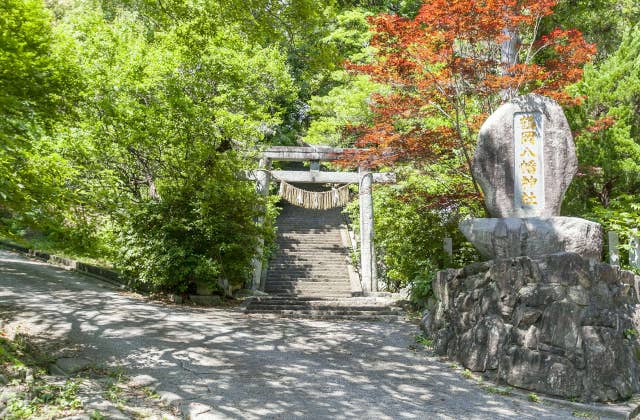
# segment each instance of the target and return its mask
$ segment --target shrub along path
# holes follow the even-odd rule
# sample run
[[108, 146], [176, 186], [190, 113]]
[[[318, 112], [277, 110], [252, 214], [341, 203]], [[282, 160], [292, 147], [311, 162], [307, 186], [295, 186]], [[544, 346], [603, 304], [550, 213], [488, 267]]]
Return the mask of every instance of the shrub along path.
[[[253, 319], [234, 309], [201, 309], [156, 303], [114, 289], [108, 284], [0, 250], [0, 313], [5, 329], [19, 329], [49, 342], [57, 341], [74, 350], [73, 358], [89, 361], [91, 369], [121, 369], [132, 380], [153, 389], [180, 416], [195, 418], [377, 418], [571, 418], [571, 410], [552, 407], [490, 392], [430, 355], [416, 340], [417, 327], [407, 322], [385, 323], [381, 322]], [[128, 398], [124, 391], [117, 406]]]

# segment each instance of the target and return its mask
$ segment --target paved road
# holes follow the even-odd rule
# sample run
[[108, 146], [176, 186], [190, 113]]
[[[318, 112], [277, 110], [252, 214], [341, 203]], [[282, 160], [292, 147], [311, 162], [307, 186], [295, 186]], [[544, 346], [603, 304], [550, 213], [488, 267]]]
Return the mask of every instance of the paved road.
[[444, 418], [467, 419], [502, 418], [571, 418], [570, 410], [549, 407], [489, 393], [422, 350], [414, 351], [410, 349], [417, 331], [414, 325], [407, 323], [374, 323], [370, 322], [252, 319], [232, 309], [199, 309], [149, 302], [121, 292], [99, 281], [0, 250], [0, 315], [6, 324], [23, 326], [32, 332], [53, 340], [65, 340], [79, 349], [81, 355], [97, 363], [119, 363], [132, 375], [148, 375], [158, 383], [157, 391], [168, 401], [180, 406], [184, 415], [199, 419], [210, 418], [352, 418], [365, 419]]

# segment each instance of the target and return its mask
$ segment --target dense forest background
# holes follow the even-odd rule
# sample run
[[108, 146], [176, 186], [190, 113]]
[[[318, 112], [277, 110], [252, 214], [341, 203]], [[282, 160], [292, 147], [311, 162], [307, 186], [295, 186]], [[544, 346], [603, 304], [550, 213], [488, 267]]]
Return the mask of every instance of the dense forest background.
[[[372, 43], [372, 16], [384, 14], [411, 19], [420, 11], [421, 1], [257, 0], [5, 0], [0, 3], [0, 236], [10, 240], [119, 268], [137, 283], [160, 291], [187, 292], [196, 279], [226, 278], [233, 284], [241, 285], [249, 278], [251, 257], [260, 236], [272, 243], [277, 209], [273, 200], [259, 198], [251, 184], [237, 179], [238, 170], [254, 167], [258, 151], [269, 145], [319, 144], [353, 146], [364, 128], [376, 122], [376, 100], [397, 88], [355, 68], [377, 62], [380, 52]], [[576, 29], [598, 48], [578, 82], [560, 88], [574, 100], [565, 109], [574, 133], [581, 167], [566, 197], [563, 212], [599, 222], [620, 234], [624, 244], [640, 222], [640, 7], [634, 0], [560, 0], [552, 14], [544, 17], [535, 38], [556, 28]], [[427, 161], [412, 157], [391, 163], [400, 177], [397, 185], [375, 186], [376, 237], [381, 275], [391, 290], [411, 284], [417, 298], [428, 296], [431, 279], [438, 268], [463, 264], [478, 257], [457, 230], [459, 220], [470, 215], [484, 216], [480, 197], [472, 192], [472, 179], [454, 161], [461, 156], [442, 154]], [[454, 237], [455, 251], [452, 259], [442, 251], [442, 238]], [[265, 207], [269, 216], [263, 227], [254, 222]], [[403, 119], [405, 133], [413, 125], [429, 125]]]

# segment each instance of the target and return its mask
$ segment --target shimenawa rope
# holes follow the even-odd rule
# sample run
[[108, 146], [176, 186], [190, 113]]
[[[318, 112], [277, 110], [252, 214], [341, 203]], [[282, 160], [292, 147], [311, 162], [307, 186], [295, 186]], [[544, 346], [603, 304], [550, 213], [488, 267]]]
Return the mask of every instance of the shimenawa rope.
[[349, 200], [349, 192], [348, 185], [344, 185], [338, 188], [332, 188], [332, 190], [320, 192], [316, 191], [309, 191], [298, 188], [281, 180], [280, 185], [279, 196], [290, 203], [304, 208], [325, 210], [337, 207], [345, 206]]

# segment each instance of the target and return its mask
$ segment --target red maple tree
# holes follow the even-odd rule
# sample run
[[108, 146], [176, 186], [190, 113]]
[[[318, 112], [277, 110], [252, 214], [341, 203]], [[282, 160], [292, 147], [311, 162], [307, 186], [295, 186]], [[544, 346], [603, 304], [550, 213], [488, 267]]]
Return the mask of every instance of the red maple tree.
[[586, 42], [579, 31], [557, 29], [546, 35], [538, 34], [541, 20], [552, 13], [557, 0], [431, 0], [423, 4], [413, 20], [387, 13], [370, 18], [373, 34], [371, 42], [376, 51], [373, 64], [346, 63], [346, 67], [352, 72], [369, 75], [372, 79], [389, 87], [389, 93], [372, 95], [373, 120], [371, 124], [347, 128], [356, 132], [358, 151], [343, 155], [342, 162], [345, 166], [378, 167], [401, 161], [410, 161], [417, 165], [453, 158], [460, 163], [456, 170], [466, 172], [476, 193], [480, 195], [470, 170], [472, 152], [480, 125], [505, 99], [524, 93], [533, 92], [551, 97], [565, 105], [576, 104], [580, 99], [568, 95], [564, 88], [582, 77], [582, 66], [595, 52], [595, 46]]

